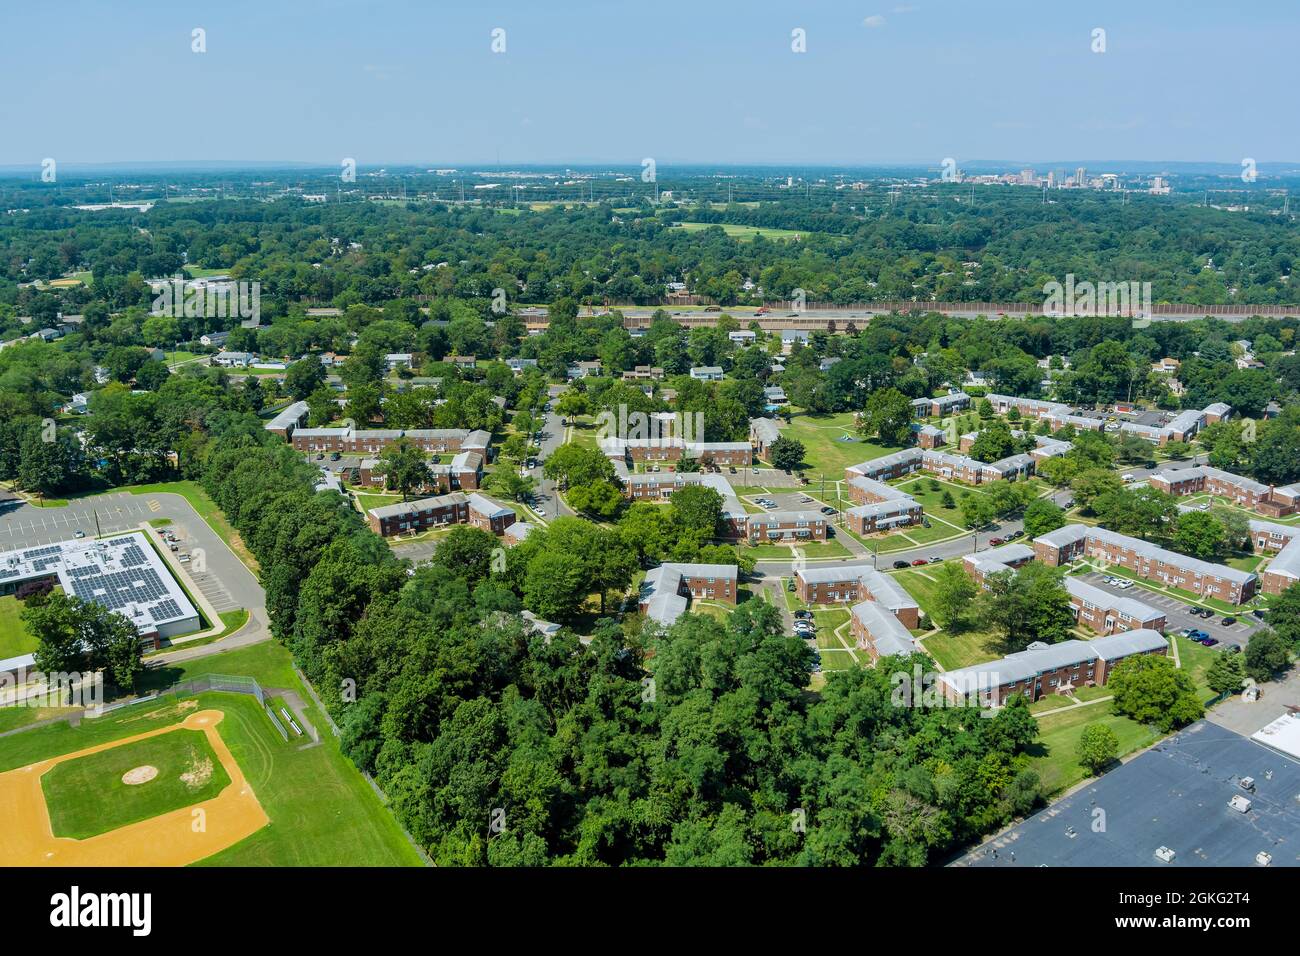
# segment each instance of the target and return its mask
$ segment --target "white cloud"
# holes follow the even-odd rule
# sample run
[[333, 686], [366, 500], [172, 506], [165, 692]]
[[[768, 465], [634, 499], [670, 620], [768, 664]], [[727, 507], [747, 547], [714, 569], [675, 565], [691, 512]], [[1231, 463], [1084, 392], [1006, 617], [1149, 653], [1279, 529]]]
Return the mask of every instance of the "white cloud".
[[884, 26], [885, 22], [885, 18], [881, 15], [873, 15], [866, 17], [863, 21], [863, 25], [868, 28], [878, 28]]

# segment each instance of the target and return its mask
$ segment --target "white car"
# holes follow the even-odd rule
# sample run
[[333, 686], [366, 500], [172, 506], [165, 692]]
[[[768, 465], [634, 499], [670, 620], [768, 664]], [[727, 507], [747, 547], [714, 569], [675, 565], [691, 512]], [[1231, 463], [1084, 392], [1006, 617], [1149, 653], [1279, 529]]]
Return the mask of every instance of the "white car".
[[536, 505], [531, 505], [531, 510], [538, 515], [544, 517], [546, 513], [544, 509]]
[[76, 538], [84, 538], [86, 533], [82, 530], [78, 529], [73, 536]]
[[1128, 482], [1135, 480], [1134, 474], [1130, 473], [1126, 473], [1121, 476], [1123, 481]]

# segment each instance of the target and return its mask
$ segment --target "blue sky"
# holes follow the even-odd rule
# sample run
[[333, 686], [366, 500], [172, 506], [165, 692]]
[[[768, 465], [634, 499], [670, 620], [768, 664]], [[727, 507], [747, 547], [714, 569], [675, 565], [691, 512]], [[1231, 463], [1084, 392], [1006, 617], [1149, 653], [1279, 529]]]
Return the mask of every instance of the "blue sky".
[[[388, 0], [243, 0], [10, 3], [0, 38], [0, 165], [140, 161], [233, 160], [438, 164], [613, 163], [635, 166], [648, 155], [663, 163], [865, 164], [987, 159], [1054, 161], [1107, 158], [1164, 161], [1299, 161], [1293, 80], [1300, 3], [1266, 0], [1245, 5], [1157, 0], [1079, 2], [940, 0], [844, 2], [840, 0], [455, 2]], [[207, 53], [191, 53], [191, 30], [206, 29]], [[791, 52], [791, 30], [806, 30], [807, 53]], [[491, 53], [491, 30], [505, 29], [506, 53]], [[1093, 29], [1106, 29], [1106, 53], [1091, 52]]]

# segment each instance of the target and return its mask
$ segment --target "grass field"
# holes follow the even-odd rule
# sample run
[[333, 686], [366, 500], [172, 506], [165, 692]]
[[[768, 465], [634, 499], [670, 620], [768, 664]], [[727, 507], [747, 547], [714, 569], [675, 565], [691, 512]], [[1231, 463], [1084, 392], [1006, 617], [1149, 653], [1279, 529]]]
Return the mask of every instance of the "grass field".
[[924, 639], [924, 648], [945, 671], [951, 670], [997, 659], [1005, 654], [1001, 638], [993, 633], [976, 630], [954, 633], [941, 631]]
[[[850, 557], [851, 553], [845, 546], [835, 539], [831, 539], [824, 542], [810, 542], [797, 545], [797, 550], [801, 552], [807, 560], [843, 558]], [[792, 554], [790, 545], [767, 543], [754, 545], [742, 545], [741, 552], [761, 560], [789, 560]]]
[[13, 595], [0, 596], [0, 660], [32, 653], [36, 647], [36, 641], [28, 632], [20, 616], [24, 605]]
[[[231, 782], [202, 731], [181, 729], [57, 764], [41, 778], [54, 836], [84, 839], [214, 797]], [[155, 767], [157, 776], [143, 784], [129, 785], [122, 780], [123, 775], [138, 767]]]
[[[810, 476], [824, 474], [831, 480], [844, 479], [844, 468], [901, 450], [901, 446], [888, 446], [862, 440], [856, 436], [853, 425], [853, 413], [815, 414], [800, 410], [792, 410], [791, 422], [781, 428], [781, 435], [800, 441], [805, 447], [805, 463], [809, 466]], [[851, 436], [852, 441], [837, 440], [846, 435]]]
[[736, 224], [722, 223], [683, 222], [675, 224], [669, 228], [689, 232], [700, 232], [713, 228], [721, 228], [728, 236], [744, 241], [751, 241], [760, 234], [767, 240], [789, 241], [799, 238], [807, 238], [814, 233], [787, 229], [747, 226]]
[[[253, 676], [268, 690], [292, 692], [302, 698], [307, 719], [321, 732], [321, 744], [304, 748], [297, 738], [285, 743], [253, 697], [228, 693], [198, 694], [198, 707], [222, 710], [225, 715], [218, 729], [271, 821], [270, 825], [204, 861], [201, 865], [260, 866], [378, 866], [421, 865], [422, 859], [369, 784], [341, 752], [323, 714], [314, 705], [294, 671], [289, 653], [278, 643], [264, 643], [148, 671], [144, 682], [154, 688], [209, 673]], [[0, 772], [178, 722], [174, 699], [165, 698], [130, 707], [74, 727], [61, 722], [0, 739]]]
[[[939, 518], [957, 527], [949, 530], [954, 533], [968, 527], [962, 517], [960, 506], [964, 495], [983, 496], [985, 492], [969, 487], [927, 476], [904, 481], [895, 486], [912, 496], [921, 503], [927, 515]], [[950, 508], [943, 505], [943, 498], [945, 491], [952, 496], [954, 506]], [[932, 482], [938, 485], [938, 490], [934, 489]]]
[[1039, 774], [1044, 793], [1050, 795], [1062, 792], [1085, 778], [1085, 773], [1077, 758], [1078, 741], [1083, 731], [1089, 724], [1100, 723], [1110, 727], [1119, 741], [1118, 753], [1121, 757], [1155, 742], [1159, 736], [1158, 731], [1122, 716], [1112, 714], [1110, 703], [1099, 703], [1091, 706], [1037, 716], [1040, 737], [1028, 750], [1031, 757], [1030, 767]]

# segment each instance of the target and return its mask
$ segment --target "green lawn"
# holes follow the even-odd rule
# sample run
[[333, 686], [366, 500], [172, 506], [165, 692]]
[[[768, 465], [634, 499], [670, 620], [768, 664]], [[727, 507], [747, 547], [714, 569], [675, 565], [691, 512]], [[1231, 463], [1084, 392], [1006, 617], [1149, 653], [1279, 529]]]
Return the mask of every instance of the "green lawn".
[[952, 670], [997, 659], [1005, 655], [1001, 637], [986, 631], [971, 630], [957, 633], [941, 631], [924, 639], [924, 646], [930, 656], [946, 670]]
[[1216, 658], [1227, 652], [1221, 648], [1210, 648], [1175, 634], [1173, 638], [1177, 646], [1177, 650], [1182, 669], [1188, 673], [1196, 685], [1203, 703], [1207, 703], [1218, 696], [1214, 691], [1210, 690], [1205, 680], [1206, 672]]
[[[797, 549], [802, 552], [807, 560], [842, 558], [851, 557], [851, 552], [837, 540], [831, 539], [824, 542], [810, 542], [797, 545]], [[791, 546], [783, 544], [766, 543], [755, 545], [741, 545], [741, 552], [759, 559], [790, 560], [792, 555]]]
[[[805, 447], [804, 461], [808, 466], [809, 476], [825, 474], [828, 480], [842, 480], [847, 467], [901, 450], [901, 446], [888, 446], [861, 440], [853, 429], [853, 413], [818, 414], [792, 409], [791, 422], [781, 428], [781, 435], [800, 441]], [[853, 441], [838, 441], [844, 434], [852, 437]]]
[[689, 232], [699, 232], [714, 228], [720, 228], [729, 236], [744, 241], [752, 241], [756, 236], [761, 235], [768, 240], [790, 241], [798, 237], [806, 238], [814, 233], [804, 231], [723, 223], [684, 222], [674, 224], [669, 228]]
[[[985, 493], [975, 488], [926, 476], [914, 478], [897, 483], [896, 486], [920, 502], [936, 527], [945, 527], [932, 520], [937, 517], [957, 527], [948, 529], [950, 535], [968, 527], [961, 514], [961, 502], [964, 495], [983, 496]], [[953, 500], [953, 508], [945, 507], [942, 502], [945, 491], [949, 493]], [[938, 490], [933, 489], [934, 484], [939, 485]]]
[[1108, 725], [1119, 739], [1118, 755], [1122, 756], [1150, 745], [1158, 739], [1159, 733], [1126, 717], [1113, 714], [1109, 702], [1100, 704], [1037, 717], [1039, 728], [1038, 740], [1029, 749], [1030, 767], [1039, 774], [1044, 793], [1048, 795], [1059, 793], [1084, 779], [1085, 773], [1077, 760], [1078, 742], [1084, 728], [1093, 723]]
[[36, 647], [36, 641], [28, 632], [20, 616], [24, 604], [12, 595], [0, 596], [0, 660], [32, 653]]
[[[199, 707], [223, 710], [225, 717], [218, 728], [271, 820], [270, 826], [203, 862], [207, 865], [254, 866], [379, 866], [420, 865], [423, 861], [365, 779], [341, 753], [335, 736], [297, 678], [288, 652], [276, 642], [264, 643], [149, 671], [146, 682], [156, 686], [209, 673], [255, 676], [264, 687], [294, 691], [305, 701], [308, 720], [321, 732], [322, 743], [301, 750], [301, 740], [283, 741], [253, 697], [228, 693], [205, 693], [198, 696]], [[166, 698], [124, 709], [95, 720], [82, 721], [77, 729], [62, 722], [5, 738], [0, 749], [0, 771], [178, 722], [181, 716]]]
[[[215, 797], [231, 782], [202, 731], [181, 729], [58, 764], [41, 778], [54, 836], [84, 839]], [[149, 782], [131, 786], [123, 782], [122, 775], [136, 767], [154, 766], [158, 775]]]

